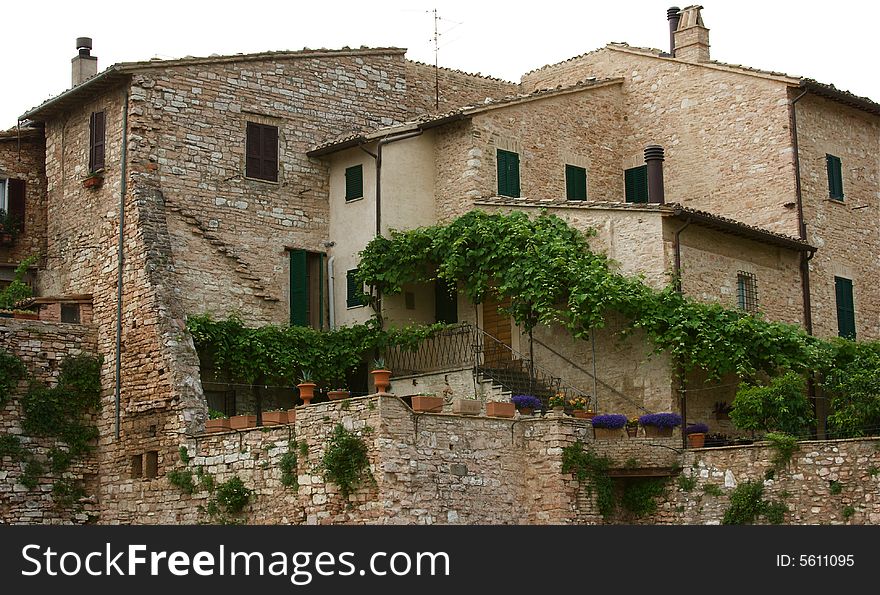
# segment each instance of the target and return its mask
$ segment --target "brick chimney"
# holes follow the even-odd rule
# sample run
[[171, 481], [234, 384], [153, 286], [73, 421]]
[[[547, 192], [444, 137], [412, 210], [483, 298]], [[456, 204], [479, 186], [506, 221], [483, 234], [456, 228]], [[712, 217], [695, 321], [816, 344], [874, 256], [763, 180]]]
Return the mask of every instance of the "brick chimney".
[[92, 47], [92, 39], [87, 37], [79, 37], [76, 41], [76, 46], [79, 54], [72, 59], [72, 87], [77, 86], [89, 78], [97, 74], [97, 57], [91, 56], [90, 54]]
[[704, 7], [696, 5], [684, 8], [680, 12], [680, 18], [677, 29], [674, 33], [674, 56], [679, 59], [694, 62], [710, 62], [709, 45], [709, 30], [704, 26], [700, 11]]

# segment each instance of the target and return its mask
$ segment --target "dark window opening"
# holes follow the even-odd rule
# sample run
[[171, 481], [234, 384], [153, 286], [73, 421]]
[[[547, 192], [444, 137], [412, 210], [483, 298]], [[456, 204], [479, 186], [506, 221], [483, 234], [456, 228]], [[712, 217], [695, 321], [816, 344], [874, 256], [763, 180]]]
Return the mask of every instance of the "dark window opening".
[[742, 271], [738, 271], [737, 276], [737, 304], [739, 309], [754, 314], [757, 310], [758, 299], [757, 294], [757, 285], [756, 276], [752, 273]]
[[131, 458], [131, 466], [130, 473], [132, 479], [138, 479], [143, 477], [143, 456], [139, 454], [140, 455], [133, 455]]
[[105, 111], [92, 112], [90, 119], [89, 158], [89, 172], [93, 173], [104, 169], [105, 165]]
[[79, 304], [61, 304], [61, 322], [79, 324], [80, 322], [80, 308]]
[[256, 179], [276, 182], [278, 178], [278, 127], [274, 126], [247, 122], [246, 154], [246, 177]]
[[587, 187], [586, 170], [585, 168], [572, 165], [565, 165], [566, 195], [567, 200], [580, 201], [587, 199]]
[[444, 279], [437, 279], [434, 286], [435, 292], [435, 321], [439, 323], [453, 324], [458, 322], [457, 310], [458, 306], [457, 298], [458, 294], [455, 285], [449, 283]]
[[854, 340], [856, 339], [856, 330], [854, 305], [853, 282], [849, 279], [835, 276], [835, 287], [838, 327], [838, 335], [842, 337]]
[[327, 307], [324, 284], [325, 255], [321, 253], [308, 252], [303, 250], [290, 250], [290, 326], [306, 326], [317, 329], [324, 328], [325, 312]]
[[348, 201], [364, 197], [363, 196], [363, 165], [355, 165], [357, 166], [348, 167], [345, 171], [345, 200]]
[[625, 201], [628, 203], [648, 203], [647, 168], [646, 164], [641, 166], [625, 170]]
[[144, 477], [149, 478], [156, 478], [158, 475], [158, 451], [147, 451], [144, 456]]
[[830, 198], [841, 201], [844, 199], [841, 162], [840, 158], [826, 153], [826, 164], [828, 177], [829, 191]]
[[348, 308], [364, 306], [365, 305], [364, 301], [363, 286], [356, 277], [357, 275], [358, 269], [352, 269], [347, 271], [346, 277], [347, 291], [347, 296], [346, 303]]
[[416, 310], [415, 299], [415, 293], [408, 291], [404, 293], [405, 303], [405, 308], [408, 310]]
[[516, 198], [520, 197], [520, 177], [519, 154], [499, 149], [497, 149], [497, 158], [498, 192], [499, 196], [504, 196]]

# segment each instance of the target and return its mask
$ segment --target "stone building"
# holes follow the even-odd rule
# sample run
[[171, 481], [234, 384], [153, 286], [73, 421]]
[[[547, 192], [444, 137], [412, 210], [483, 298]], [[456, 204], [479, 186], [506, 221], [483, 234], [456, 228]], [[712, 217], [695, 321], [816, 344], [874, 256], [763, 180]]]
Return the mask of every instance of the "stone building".
[[[101, 522], [141, 522], [169, 501], [160, 479], [174, 466], [181, 439], [201, 433], [209, 406], [224, 406], [222, 387], [208, 387], [185, 324], [187, 314], [240, 312], [248, 324], [296, 324], [324, 328], [365, 321], [370, 312], [350, 299], [357, 253], [377, 233], [447, 221], [471, 209], [551, 211], [582, 229], [596, 228], [595, 242], [627, 273], [639, 273], [658, 288], [678, 266], [685, 294], [764, 313], [768, 318], [801, 324], [818, 335], [880, 336], [880, 281], [877, 277], [880, 105], [814, 81], [711, 61], [700, 6], [669, 11], [672, 42], [669, 53], [616, 44], [525, 74], [519, 84], [410, 62], [398, 48], [312, 50], [123, 63], [99, 72], [89, 38], [78, 39], [71, 89], [22, 114], [20, 128], [0, 134], [0, 179], [4, 206], [21, 217], [25, 225], [12, 245], [0, 246], [0, 284], [29, 253], [42, 255], [33, 282], [47, 318], [56, 319], [75, 304], [78, 319], [95, 327], [95, 350], [105, 358], [95, 497]], [[669, 361], [637, 335], [621, 345], [612, 322], [592, 342], [575, 342], [556, 329], [537, 329], [535, 360], [550, 375], [596, 398], [605, 411], [668, 410], [682, 406]], [[435, 287], [413, 287], [386, 305], [389, 321], [464, 321], [517, 354], [525, 350], [522, 333], [491, 304], [439, 303]], [[451, 385], [462, 392], [478, 388], [468, 365], [416, 369], [397, 389]], [[731, 388], [688, 395], [689, 419], [709, 422], [713, 402], [732, 398]], [[150, 478], [133, 469], [134, 461], [152, 461]], [[490, 378], [482, 388], [498, 390]]]

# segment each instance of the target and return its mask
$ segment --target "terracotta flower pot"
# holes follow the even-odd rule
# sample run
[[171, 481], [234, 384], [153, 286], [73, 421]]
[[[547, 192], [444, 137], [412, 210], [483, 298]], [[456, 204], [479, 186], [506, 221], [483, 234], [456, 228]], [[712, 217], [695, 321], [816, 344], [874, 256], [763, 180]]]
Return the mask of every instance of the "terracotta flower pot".
[[496, 417], [513, 418], [515, 414], [515, 404], [508, 402], [488, 401], [486, 404], [486, 415], [492, 417]]
[[706, 433], [692, 433], [688, 435], [688, 442], [690, 448], [704, 448]]
[[210, 419], [206, 421], [205, 426], [205, 433], [212, 433], [226, 431], [230, 430], [230, 422], [229, 418], [221, 418], [219, 419]]
[[573, 417], [581, 419], [590, 419], [594, 418], [596, 413], [584, 411], [586, 410], [575, 409], [573, 412]]
[[443, 397], [416, 395], [412, 397], [412, 408], [414, 411], [427, 412], [432, 412], [437, 413], [442, 412], [443, 402]]
[[645, 437], [671, 437], [673, 434], [673, 427], [660, 427], [649, 425], [643, 426], [645, 430]]
[[304, 404], [305, 405], [309, 405], [311, 401], [314, 397], [314, 390], [317, 384], [309, 382], [301, 383], [297, 385], [300, 392], [300, 397]]
[[638, 436], [638, 426], [627, 426], [626, 429], [627, 434], [630, 438], [634, 438]]
[[346, 390], [335, 390], [326, 392], [330, 400], [337, 400], [347, 398], [350, 396], [350, 392]]
[[94, 176], [86, 178], [82, 181], [83, 188], [99, 188], [103, 183], [103, 177], [97, 176]]
[[269, 426], [270, 425], [279, 425], [288, 423], [288, 415], [287, 411], [268, 411], [262, 413], [262, 419], [263, 425]]
[[530, 416], [534, 414], [534, 409], [532, 408], [526, 407], [522, 407], [518, 409], [520, 410], [521, 415], [528, 415]]
[[481, 410], [481, 400], [458, 398], [453, 400], [453, 413], [461, 415], [479, 415]]
[[294, 409], [288, 409], [287, 412], [288, 423], [294, 423], [296, 418], [296, 410]]
[[598, 440], [617, 440], [622, 439], [625, 435], [623, 428], [594, 428], [594, 437]]
[[377, 393], [382, 393], [386, 392], [390, 386], [390, 381], [391, 371], [382, 369], [378, 370], [373, 370], [371, 373], [373, 376], [374, 383]]
[[238, 430], [256, 427], [256, 415], [237, 415], [229, 418], [229, 425], [230, 429]]

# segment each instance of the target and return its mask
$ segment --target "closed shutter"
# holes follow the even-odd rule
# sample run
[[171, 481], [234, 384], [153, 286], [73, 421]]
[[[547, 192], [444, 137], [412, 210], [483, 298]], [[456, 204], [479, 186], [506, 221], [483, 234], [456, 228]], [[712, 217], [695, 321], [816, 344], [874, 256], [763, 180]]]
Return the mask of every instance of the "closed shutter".
[[89, 171], [94, 172], [102, 170], [105, 165], [105, 112], [101, 111], [92, 113], [90, 119], [89, 159]]
[[516, 153], [498, 149], [497, 154], [498, 186], [498, 195], [516, 198], [520, 197], [520, 182], [519, 155]]
[[345, 201], [363, 197], [363, 168], [361, 164], [347, 168], [345, 171]]
[[567, 200], [586, 200], [587, 196], [586, 187], [586, 168], [570, 165], [565, 165], [566, 191], [566, 196]]
[[628, 203], [648, 203], [647, 173], [647, 165], [641, 166], [625, 170], [625, 201]]
[[835, 277], [835, 287], [838, 323], [839, 336], [855, 340], [856, 336], [854, 304], [853, 289], [852, 280], [840, 277]]
[[248, 122], [246, 133], [246, 177], [270, 181], [277, 181], [278, 167], [278, 128], [270, 125], [264, 125]]
[[290, 326], [308, 326], [307, 259], [307, 253], [303, 250], [290, 250]]
[[8, 214], [12, 219], [18, 223], [18, 228], [19, 232], [25, 232], [25, 209], [26, 181], [18, 179], [8, 179]]
[[844, 199], [842, 177], [842, 168], [840, 158], [826, 153], [826, 164], [828, 177], [829, 191], [830, 198], [840, 200]]
[[359, 269], [352, 269], [347, 271], [346, 279], [347, 285], [347, 307], [355, 307], [363, 305], [363, 292], [362, 287], [356, 276]]

